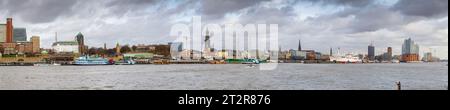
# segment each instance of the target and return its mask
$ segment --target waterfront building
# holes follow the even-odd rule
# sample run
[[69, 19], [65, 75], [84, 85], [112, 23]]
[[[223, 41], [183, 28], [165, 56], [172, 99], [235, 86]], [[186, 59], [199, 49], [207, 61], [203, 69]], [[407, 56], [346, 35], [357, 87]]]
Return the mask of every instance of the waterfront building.
[[391, 58], [393, 57], [392, 54], [392, 48], [390, 47], [388, 47], [387, 50], [388, 51], [375, 57], [376, 60], [380, 62], [392, 62], [393, 59]]
[[8, 43], [4, 42], [6, 43], [2, 43], [1, 47], [3, 52], [2, 51], [3, 55], [16, 54], [17, 53], [16, 48], [17, 44], [15, 43]]
[[13, 53], [11, 54], [16, 54], [21, 55], [26, 54], [33, 53], [33, 44], [31, 42], [23, 41], [19, 41], [15, 43], [16, 47], [15, 45], [15, 51], [17, 52]]
[[154, 56], [154, 54], [150, 53], [127, 53], [123, 54], [124, 59], [125, 58], [138, 59], [152, 59]]
[[170, 42], [168, 43], [170, 47], [170, 52], [172, 59], [181, 59], [181, 57], [180, 53], [183, 49], [183, 43], [181, 42]]
[[219, 50], [221, 51], [216, 52], [216, 54], [214, 58], [215, 59], [222, 59], [223, 60], [228, 58], [229, 54], [228, 52], [224, 50]]
[[27, 41], [27, 37], [26, 28], [14, 28], [14, 29], [13, 33], [14, 31], [13, 38], [13, 42], [23, 41]]
[[143, 44], [139, 44], [134, 46], [135, 47], [134, 52], [137, 53], [152, 53], [156, 55], [161, 55], [165, 57], [170, 57], [171, 53], [170, 55], [170, 45], [166, 44], [155, 44], [147, 45]]
[[32, 53], [40, 53], [40, 37], [38, 36], [32, 36], [30, 39], [30, 40], [32, 44]]
[[411, 38], [407, 38], [409, 39], [404, 40], [404, 42], [402, 46], [402, 60], [400, 60], [404, 62], [419, 61], [419, 45], [414, 42]]
[[317, 60], [318, 60], [322, 58], [322, 54], [320, 52], [316, 52], [314, 53], [315, 57], [314, 55], [316, 61]]
[[27, 37], [25, 28], [13, 28], [12, 19], [13, 18], [7, 18], [7, 23], [5, 24], [0, 24], [0, 52], [4, 55], [14, 55], [14, 54], [18, 55], [29, 54], [27, 55], [36, 54], [40, 54], [40, 41], [39, 36], [35, 36], [31, 37], [29, 41], [26, 40]]
[[200, 60], [202, 58], [201, 53], [201, 51], [194, 50], [190, 50], [186, 49], [187, 50], [182, 50], [184, 51], [180, 52], [181, 56], [181, 59], [188, 60]]
[[77, 41], [58, 41], [54, 43], [53, 42], [52, 48], [54, 52], [58, 54], [63, 53], [70, 53], [75, 54], [73, 53], [77, 54], [81, 51], [77, 50], [79, 49], [79, 46]]
[[302, 60], [306, 59], [306, 54], [307, 53], [303, 52], [297, 50], [291, 49], [289, 51], [289, 55], [290, 55], [289, 59], [294, 60]]
[[25, 54], [39, 54], [40, 52], [40, 43], [39, 36], [32, 36], [34, 37], [30, 38], [30, 41], [19, 41], [12, 43], [0, 43], [0, 48], [2, 48], [0, 52], [0, 53], [7, 54], [16, 54], [20, 55]]

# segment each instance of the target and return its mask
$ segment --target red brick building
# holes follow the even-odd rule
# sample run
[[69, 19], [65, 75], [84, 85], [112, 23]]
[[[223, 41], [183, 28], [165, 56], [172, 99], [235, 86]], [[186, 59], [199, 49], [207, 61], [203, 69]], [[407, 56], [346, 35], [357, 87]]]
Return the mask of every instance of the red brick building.
[[403, 54], [401, 58], [402, 60], [401, 61], [409, 62], [414, 61], [419, 61], [419, 55], [417, 54], [404, 54], [404, 56]]

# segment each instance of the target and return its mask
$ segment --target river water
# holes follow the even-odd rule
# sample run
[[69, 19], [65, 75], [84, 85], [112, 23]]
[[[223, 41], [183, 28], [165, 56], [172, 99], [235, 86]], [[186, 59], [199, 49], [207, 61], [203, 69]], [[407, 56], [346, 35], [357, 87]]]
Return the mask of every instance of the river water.
[[63, 90], [167, 90], [392, 90], [396, 89], [395, 81], [401, 81], [402, 85], [402, 89], [415, 90], [448, 90], [448, 68], [447, 63], [412, 63], [410, 64], [279, 64], [277, 69], [268, 71], [259, 70], [259, 68], [250, 68], [246, 65], [235, 64], [221, 65], [195, 64], [189, 65], [185, 64], [181, 65], [121, 65], [99, 66], [46, 66], [0, 67], [0, 90]]

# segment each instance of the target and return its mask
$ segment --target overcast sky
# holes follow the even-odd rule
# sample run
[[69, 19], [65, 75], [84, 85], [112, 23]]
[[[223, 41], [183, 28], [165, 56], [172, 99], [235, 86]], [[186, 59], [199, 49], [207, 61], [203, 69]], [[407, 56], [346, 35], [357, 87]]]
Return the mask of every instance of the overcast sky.
[[230, 23], [253, 24], [261, 23], [272, 24], [279, 24], [279, 41], [283, 49], [296, 49], [298, 45], [298, 39], [302, 40], [302, 47], [328, 53], [330, 47], [336, 48], [340, 47], [343, 51], [349, 51], [366, 54], [368, 45], [373, 41], [378, 54], [385, 52], [387, 47], [393, 47], [394, 54], [401, 54], [401, 46], [405, 38], [413, 38], [421, 47], [421, 52], [429, 52], [430, 48], [439, 57], [448, 59], [448, 0], [0, 0], [0, 22], [5, 24], [7, 16], [14, 18], [14, 27], [23, 27], [27, 28], [28, 37], [35, 35], [41, 36], [42, 47], [49, 48], [54, 40], [54, 33], [58, 32], [58, 40], [72, 40], [79, 31], [85, 35], [86, 45], [101, 47], [106, 42], [110, 48], [117, 42], [124, 44], [133, 44], [166, 43], [176, 39], [169, 36], [171, 26], [177, 23], [189, 23], [193, 16], [201, 16], [203, 23], [225, 24]]

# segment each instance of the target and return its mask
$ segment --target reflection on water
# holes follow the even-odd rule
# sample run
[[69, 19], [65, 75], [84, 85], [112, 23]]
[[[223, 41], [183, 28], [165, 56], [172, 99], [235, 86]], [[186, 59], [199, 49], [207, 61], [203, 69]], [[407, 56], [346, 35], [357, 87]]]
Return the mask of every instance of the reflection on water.
[[427, 90], [432, 89], [444, 90], [448, 89], [448, 68], [447, 63], [423, 63], [421, 64], [351, 64], [347, 65], [333, 64], [280, 64], [276, 70], [266, 71], [262, 71], [257, 68], [250, 68], [246, 65], [143, 65], [125, 65], [121, 66], [117, 65], [107, 66], [73, 66], [23, 67], [0, 67], [0, 89], [72, 89], [91, 90], [102, 89], [151, 90], [158, 90], [162, 89], [177, 90], [207, 89], [246, 90], [274, 89], [281, 90], [357, 90], [365, 89], [376, 90], [394, 90], [396, 81], [402, 81], [402, 89], [423, 89]]

